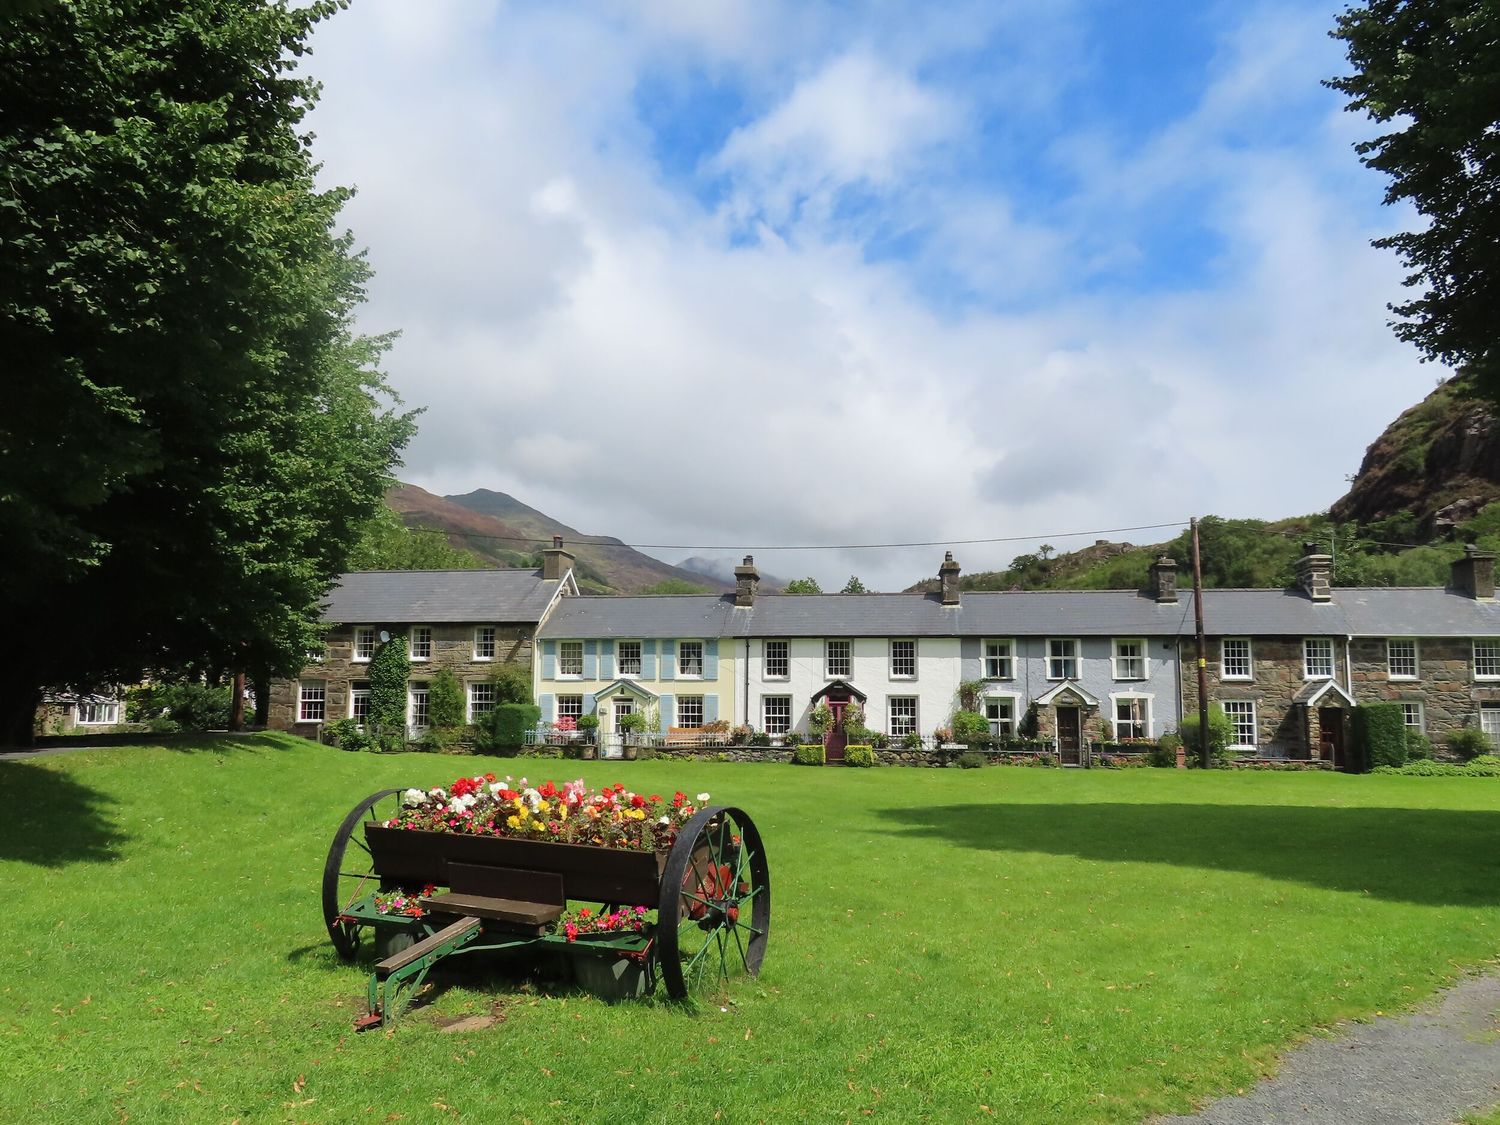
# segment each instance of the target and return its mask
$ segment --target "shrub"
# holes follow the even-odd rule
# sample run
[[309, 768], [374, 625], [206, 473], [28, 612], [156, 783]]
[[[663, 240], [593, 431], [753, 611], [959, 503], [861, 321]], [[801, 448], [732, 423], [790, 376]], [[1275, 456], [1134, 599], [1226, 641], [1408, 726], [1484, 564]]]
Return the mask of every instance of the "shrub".
[[378, 648], [368, 665], [369, 697], [368, 727], [382, 750], [399, 750], [405, 745], [406, 715], [410, 666], [404, 637], [394, 636]]
[[877, 749], [885, 749], [889, 747], [890, 741], [889, 737], [885, 734], [881, 732], [873, 732], [870, 741], [870, 745]]
[[[1429, 777], [1457, 777], [1468, 776], [1470, 771], [1465, 767], [1450, 763], [1437, 762], [1428, 760], [1418, 760], [1399, 767], [1386, 765], [1375, 767], [1371, 772], [1372, 774]], [[1485, 776], [1482, 772], [1479, 776]]]
[[1493, 748], [1493, 744], [1484, 732], [1473, 728], [1464, 728], [1450, 732], [1445, 741], [1450, 751], [1460, 759], [1466, 761], [1478, 755], [1489, 753]]
[[803, 740], [802, 736], [796, 731], [789, 731], [783, 738], [784, 745], [791, 748], [794, 748], [802, 744]]
[[811, 711], [808, 718], [808, 727], [811, 732], [818, 735], [825, 734], [831, 725], [833, 717], [831, 709], [825, 701], [820, 701]]
[[845, 746], [845, 762], [846, 766], [865, 768], [873, 767], [875, 763], [874, 751], [871, 746], [863, 744]]
[[322, 741], [346, 751], [355, 752], [371, 749], [372, 741], [353, 719], [345, 718], [326, 723], [322, 729], [321, 736]]
[[770, 747], [772, 740], [769, 733], [762, 731], [758, 731], [751, 734], [747, 743], [753, 747]]
[[1149, 753], [1149, 761], [1152, 766], [1162, 768], [1175, 768], [1177, 751], [1183, 744], [1182, 739], [1175, 733], [1169, 732], [1160, 737]]
[[[1231, 756], [1228, 748], [1229, 742], [1233, 735], [1233, 726], [1219, 703], [1211, 703], [1208, 709], [1208, 745], [1212, 761], [1221, 764]], [[1201, 764], [1202, 759], [1203, 739], [1199, 729], [1199, 717], [1196, 710], [1183, 717], [1180, 726], [1180, 738], [1187, 747], [1190, 764]]]
[[1432, 741], [1424, 734], [1412, 727], [1408, 727], [1406, 734], [1406, 749], [1408, 761], [1414, 760], [1431, 759], [1433, 751]]
[[437, 671], [429, 681], [428, 696], [428, 721], [431, 728], [442, 731], [458, 729], [466, 724], [466, 703], [464, 690], [454, 673], [444, 667]]
[[492, 682], [495, 687], [495, 699], [497, 704], [524, 704], [531, 703], [533, 699], [531, 679], [527, 671], [517, 665], [505, 664], [496, 668], [492, 676]]
[[855, 745], [872, 746], [875, 733], [860, 723], [845, 723], [844, 730], [848, 745]]
[[1354, 709], [1354, 748], [1362, 764], [1368, 767], [1384, 765], [1401, 766], [1406, 760], [1406, 732], [1402, 706], [1398, 703], [1376, 702], [1363, 704]]
[[588, 740], [592, 742], [601, 722], [596, 712], [587, 712], [579, 717], [577, 721], [577, 730], [588, 735]]
[[1469, 761], [1464, 768], [1464, 772], [1469, 775], [1490, 776], [1500, 776], [1500, 758], [1493, 754], [1479, 754]]
[[922, 739], [920, 734], [914, 731], [902, 736], [900, 745], [903, 749], [912, 750], [918, 750], [922, 748]]
[[812, 743], [796, 747], [793, 751], [792, 764], [810, 766], [821, 766], [825, 764], [825, 751], [822, 743]]
[[988, 722], [984, 716], [974, 711], [960, 710], [954, 714], [951, 725], [953, 741], [964, 743], [987, 741], [990, 733]]
[[966, 750], [957, 757], [957, 764], [960, 768], [971, 769], [983, 767], [986, 763], [986, 757], [982, 752], [974, 750]]
[[158, 682], [131, 689], [126, 693], [126, 718], [128, 722], [152, 722], [159, 719], [171, 722], [173, 730], [200, 731], [226, 728], [228, 724], [232, 690], [227, 686], [213, 686], [197, 681]]
[[490, 717], [489, 730], [492, 747], [518, 747], [524, 744], [526, 734], [536, 728], [541, 716], [540, 708], [534, 703], [499, 703], [493, 709]]
[[1037, 703], [1033, 702], [1028, 705], [1028, 709], [1020, 721], [1017, 733], [1025, 739], [1035, 739], [1039, 732], [1039, 711]]

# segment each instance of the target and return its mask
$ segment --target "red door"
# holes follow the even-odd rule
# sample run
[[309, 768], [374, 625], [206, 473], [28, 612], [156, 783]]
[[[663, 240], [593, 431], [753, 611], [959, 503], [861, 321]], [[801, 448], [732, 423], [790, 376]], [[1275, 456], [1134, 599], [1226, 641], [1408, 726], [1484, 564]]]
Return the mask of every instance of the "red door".
[[843, 729], [843, 718], [847, 702], [838, 702], [830, 700], [829, 705], [832, 716], [832, 722], [825, 738], [825, 755], [828, 762], [842, 762], [845, 756], [844, 752], [848, 737]]

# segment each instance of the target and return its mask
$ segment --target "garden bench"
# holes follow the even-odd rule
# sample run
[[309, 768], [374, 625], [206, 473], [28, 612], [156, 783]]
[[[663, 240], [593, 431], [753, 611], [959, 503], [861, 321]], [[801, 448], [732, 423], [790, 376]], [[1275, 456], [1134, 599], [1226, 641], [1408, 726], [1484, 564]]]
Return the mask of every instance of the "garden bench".
[[670, 726], [663, 744], [670, 746], [694, 746], [702, 744], [706, 738], [706, 734], [701, 728], [693, 727], [682, 727]]

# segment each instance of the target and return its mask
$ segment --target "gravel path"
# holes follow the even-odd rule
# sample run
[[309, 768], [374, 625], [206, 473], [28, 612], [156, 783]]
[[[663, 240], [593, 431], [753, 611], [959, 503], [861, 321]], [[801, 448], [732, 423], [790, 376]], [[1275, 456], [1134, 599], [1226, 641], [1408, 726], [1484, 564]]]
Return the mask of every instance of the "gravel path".
[[1468, 978], [1417, 1012], [1351, 1025], [1338, 1038], [1313, 1040], [1291, 1051], [1276, 1077], [1262, 1082], [1246, 1094], [1222, 1099], [1195, 1115], [1156, 1119], [1156, 1125], [1259, 1125], [1288, 1122], [1310, 1125], [1450, 1125], [1472, 1111], [1500, 1104], [1500, 977]]

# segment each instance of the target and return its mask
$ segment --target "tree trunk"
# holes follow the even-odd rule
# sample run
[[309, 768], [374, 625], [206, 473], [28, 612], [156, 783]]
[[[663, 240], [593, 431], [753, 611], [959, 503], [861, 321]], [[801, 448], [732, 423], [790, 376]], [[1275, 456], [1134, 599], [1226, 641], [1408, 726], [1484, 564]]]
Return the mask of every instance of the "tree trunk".
[[38, 686], [0, 679], [0, 746], [28, 747], [34, 745], [36, 715], [42, 700], [43, 690]]
[[231, 694], [230, 707], [227, 727], [230, 732], [239, 732], [244, 730], [244, 697], [246, 682], [246, 677], [244, 671], [235, 671], [231, 681]]
[[258, 728], [267, 728], [269, 721], [271, 684], [269, 675], [257, 674], [253, 681], [253, 687], [255, 699], [254, 725]]

